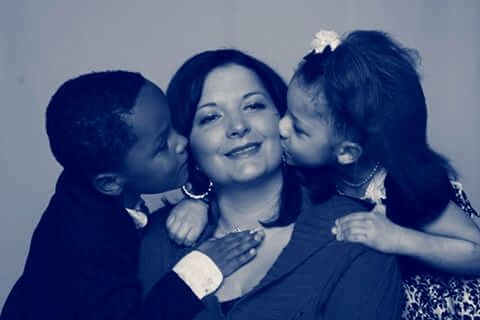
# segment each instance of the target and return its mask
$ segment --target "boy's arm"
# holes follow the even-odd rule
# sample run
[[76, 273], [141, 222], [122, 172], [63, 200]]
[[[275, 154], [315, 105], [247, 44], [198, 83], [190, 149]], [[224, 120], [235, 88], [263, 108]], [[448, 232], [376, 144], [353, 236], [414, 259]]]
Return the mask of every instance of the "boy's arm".
[[400, 319], [403, 308], [402, 282], [400, 273], [396, 259], [392, 256], [385, 255], [368, 250], [357, 257], [351, 264], [338, 281], [330, 297], [327, 301], [325, 306], [323, 319], [337, 319], [341, 320], [366, 319], [372, 320], [379, 319]]
[[138, 257], [125, 248], [104, 246], [84, 251], [83, 257], [72, 265], [76, 274], [72, 277], [65, 276], [65, 280], [76, 279], [69, 287], [80, 319], [148, 319], [152, 320], [159, 319], [165, 320], [172, 319], [192, 319], [202, 306], [201, 298], [214, 292], [220, 285], [223, 279], [222, 275], [227, 276], [255, 257], [256, 253], [254, 249], [262, 242], [264, 234], [260, 231], [254, 233], [246, 231], [230, 234], [220, 239], [213, 239], [205, 242], [196, 250], [186, 255], [168, 272], [157, 280], [144, 299], [142, 297], [142, 290], [140, 281], [138, 277]]
[[172, 271], [163, 276], [154, 286], [144, 300], [142, 296], [141, 285], [137, 277], [137, 268], [136, 257], [129, 255], [127, 251], [114, 248], [102, 248], [86, 254], [76, 265], [76, 276], [66, 277], [65, 281], [69, 281], [70, 277], [77, 280], [68, 287], [72, 294], [73, 303], [76, 307], [76, 313], [80, 319], [94, 319], [98, 320], [111, 319], [192, 319], [202, 306], [201, 301], [178, 275]]

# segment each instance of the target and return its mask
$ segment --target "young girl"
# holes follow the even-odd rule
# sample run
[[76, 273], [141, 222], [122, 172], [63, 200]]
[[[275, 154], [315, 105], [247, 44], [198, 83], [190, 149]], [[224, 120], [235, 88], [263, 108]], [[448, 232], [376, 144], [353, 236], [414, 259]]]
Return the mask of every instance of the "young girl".
[[[307, 183], [335, 191], [340, 194], [386, 205], [386, 209], [379, 204], [374, 212], [352, 214], [338, 220], [332, 230], [337, 239], [361, 243], [384, 252], [399, 254], [414, 259], [403, 259], [407, 305], [403, 318], [411, 319], [434, 318], [448, 319], [457, 315], [479, 316], [478, 301], [480, 294], [479, 278], [463, 279], [441, 274], [438, 270], [471, 276], [480, 274], [480, 231], [472, 220], [450, 204], [466, 198], [457, 183], [450, 183], [449, 178], [455, 173], [446, 160], [428, 146], [426, 135], [427, 108], [419, 77], [415, 67], [415, 56], [411, 50], [403, 48], [384, 33], [375, 31], [353, 31], [342, 40], [332, 31], [321, 31], [312, 43], [314, 49], [301, 62], [290, 83], [288, 91], [288, 114], [279, 122], [286, 162], [291, 165], [302, 167]], [[472, 215], [476, 214], [467, 201], [460, 201], [462, 208]], [[327, 168], [329, 174], [323, 174]]]
[[[445, 159], [428, 146], [426, 138], [427, 113], [425, 99], [416, 68], [414, 52], [397, 44], [385, 33], [374, 31], [354, 31], [341, 40], [334, 32], [321, 31], [312, 43], [313, 49], [301, 62], [290, 83], [288, 93], [288, 112], [280, 123], [285, 159], [289, 165], [297, 166], [304, 181], [315, 197], [321, 199], [333, 192], [378, 204], [373, 212], [352, 214], [338, 220], [332, 231], [339, 240], [359, 242], [378, 250], [401, 255], [404, 269], [407, 304], [404, 314], [404, 319], [448, 319], [464, 315], [479, 316], [480, 280], [471, 276], [480, 275], [480, 231], [473, 221], [452, 204], [462, 199], [463, 193], [456, 183], [449, 183], [454, 171]], [[193, 223], [193, 219], [205, 219], [206, 215], [188, 214], [191, 208], [198, 205], [192, 202], [183, 202], [167, 221], [173, 238], [179, 242], [192, 243], [205, 223]], [[470, 214], [476, 214], [466, 201], [461, 201], [462, 208]], [[463, 274], [461, 278], [449, 274]]]

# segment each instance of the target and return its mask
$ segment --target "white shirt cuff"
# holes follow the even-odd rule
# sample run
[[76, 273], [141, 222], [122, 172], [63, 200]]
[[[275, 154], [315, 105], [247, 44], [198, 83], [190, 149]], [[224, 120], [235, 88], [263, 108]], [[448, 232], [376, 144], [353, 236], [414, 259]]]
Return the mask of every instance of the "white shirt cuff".
[[217, 290], [223, 280], [223, 275], [213, 260], [203, 253], [197, 250], [195, 250], [186, 255], [173, 267], [173, 271], [185, 282], [199, 299], [201, 299]]

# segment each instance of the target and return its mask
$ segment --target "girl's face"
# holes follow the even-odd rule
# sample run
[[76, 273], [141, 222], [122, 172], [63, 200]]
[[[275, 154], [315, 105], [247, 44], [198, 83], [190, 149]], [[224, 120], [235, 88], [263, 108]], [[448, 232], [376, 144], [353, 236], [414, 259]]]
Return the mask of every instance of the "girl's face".
[[332, 127], [329, 123], [328, 106], [325, 98], [321, 90], [307, 89], [299, 80], [293, 79], [289, 85], [287, 96], [288, 111], [280, 121], [279, 125], [285, 161], [290, 165], [304, 167], [317, 167], [335, 163], [335, 147], [338, 142], [334, 135]]
[[230, 185], [236, 183], [250, 182], [265, 177], [274, 172], [281, 171], [281, 157], [282, 153], [278, 128], [279, 116], [270, 96], [254, 72], [244, 67], [233, 64], [214, 69], [207, 75], [194, 119], [190, 140], [192, 155], [198, 166], [215, 185]]

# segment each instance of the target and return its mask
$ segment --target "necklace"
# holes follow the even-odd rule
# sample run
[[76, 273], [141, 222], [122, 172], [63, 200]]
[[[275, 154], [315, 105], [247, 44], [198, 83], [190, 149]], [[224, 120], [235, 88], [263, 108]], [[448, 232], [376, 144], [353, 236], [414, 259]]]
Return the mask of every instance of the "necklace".
[[354, 188], [357, 188], [362, 186], [372, 179], [379, 169], [380, 167], [380, 162], [376, 162], [375, 166], [373, 168], [370, 172], [365, 178], [358, 182], [351, 182], [344, 179], [340, 179], [342, 183], [346, 185], [347, 186]]
[[250, 230], [250, 233], [253, 234], [259, 232], [259, 231], [264, 229], [264, 227], [262, 226], [251, 229], [247, 228], [242, 228], [237, 225], [233, 225], [229, 228], [220, 227], [225, 231], [218, 232], [218, 230], [217, 230], [215, 238], [220, 238], [225, 236], [230, 233], [234, 233]]

